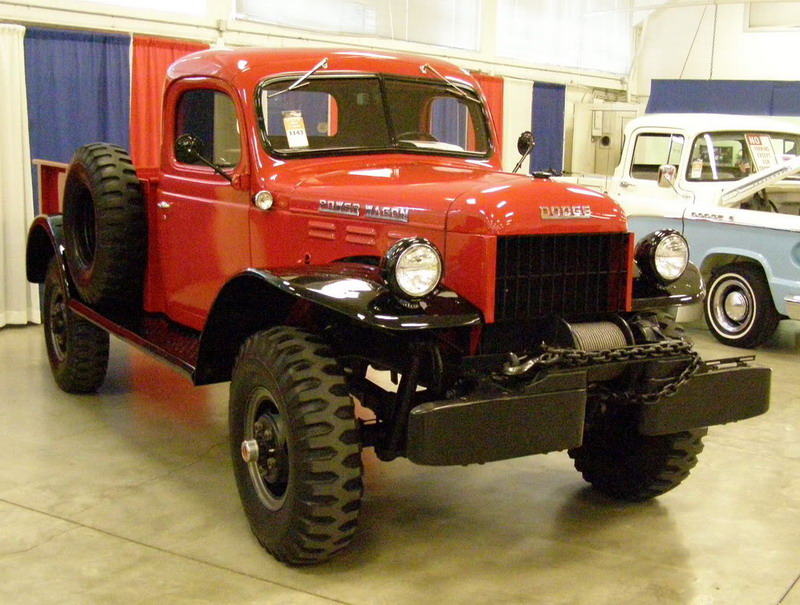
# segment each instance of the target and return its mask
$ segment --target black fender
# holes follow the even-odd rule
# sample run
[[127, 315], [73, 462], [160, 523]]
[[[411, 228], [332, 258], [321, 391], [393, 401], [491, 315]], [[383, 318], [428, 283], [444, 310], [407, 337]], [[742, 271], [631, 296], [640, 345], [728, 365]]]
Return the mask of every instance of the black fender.
[[652, 282], [641, 275], [634, 279], [632, 309], [634, 311], [640, 311], [678, 306], [692, 305], [703, 301], [705, 297], [705, 285], [700, 271], [694, 264], [690, 262], [683, 274], [678, 280], [666, 285]]
[[62, 273], [66, 275], [63, 252], [63, 228], [61, 215], [41, 215], [35, 218], [29, 229], [26, 248], [26, 278], [33, 283], [44, 283], [50, 261], [55, 256], [59, 257], [62, 267]]
[[200, 384], [227, 380], [240, 345], [250, 334], [277, 325], [312, 323], [322, 313], [350, 321], [363, 327], [396, 332], [460, 328], [481, 325], [484, 317], [477, 307], [451, 290], [441, 288], [415, 306], [406, 307], [391, 293], [381, 277], [378, 267], [360, 263], [336, 262], [328, 265], [291, 267], [271, 270], [249, 269], [234, 277], [224, 286], [213, 305], [201, 337], [195, 383]]
[[266, 281], [283, 292], [309, 301], [371, 327], [392, 330], [442, 329], [479, 325], [482, 321], [481, 311], [471, 303], [447, 288], [440, 288], [417, 305], [403, 306], [384, 284], [377, 267], [347, 263], [335, 263], [324, 267], [303, 267], [269, 272], [258, 270], [253, 271]]

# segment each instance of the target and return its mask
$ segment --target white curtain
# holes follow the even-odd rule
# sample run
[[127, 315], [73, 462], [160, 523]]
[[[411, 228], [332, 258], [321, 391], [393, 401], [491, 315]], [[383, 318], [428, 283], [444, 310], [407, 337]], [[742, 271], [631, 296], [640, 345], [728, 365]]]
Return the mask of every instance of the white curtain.
[[10, 324], [23, 324], [40, 321], [38, 287], [27, 282], [25, 271], [25, 255], [27, 231], [34, 216], [25, 78], [24, 52], [23, 43], [25, 27], [0, 23], [0, 114], [0, 327]]

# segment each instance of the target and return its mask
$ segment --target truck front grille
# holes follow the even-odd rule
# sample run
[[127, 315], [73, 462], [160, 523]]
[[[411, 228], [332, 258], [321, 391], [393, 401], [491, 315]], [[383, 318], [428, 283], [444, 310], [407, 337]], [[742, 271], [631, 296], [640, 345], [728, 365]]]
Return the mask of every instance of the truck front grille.
[[499, 237], [497, 247], [495, 321], [534, 319], [552, 314], [571, 316], [623, 311], [626, 307], [629, 265], [629, 233], [613, 233], [608, 234], [552, 235], [531, 235]]

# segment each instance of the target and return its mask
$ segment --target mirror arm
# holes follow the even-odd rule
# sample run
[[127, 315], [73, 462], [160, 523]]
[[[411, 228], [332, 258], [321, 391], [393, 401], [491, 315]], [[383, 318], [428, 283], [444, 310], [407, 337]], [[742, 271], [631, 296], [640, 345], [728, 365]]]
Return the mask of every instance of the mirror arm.
[[533, 149], [534, 145], [532, 142], [525, 151], [517, 163], [511, 173], [517, 173], [521, 167], [524, 161], [530, 154]]
[[212, 168], [216, 173], [225, 178], [229, 181], [229, 183], [233, 184], [233, 177], [228, 174], [219, 166], [211, 162], [205, 158], [197, 154], [197, 159], [206, 165]]
[[524, 131], [517, 140], [517, 147], [518, 151], [522, 156], [512, 171], [512, 173], [517, 173], [521, 167], [524, 161], [531, 153], [535, 145], [533, 134], [529, 131]]

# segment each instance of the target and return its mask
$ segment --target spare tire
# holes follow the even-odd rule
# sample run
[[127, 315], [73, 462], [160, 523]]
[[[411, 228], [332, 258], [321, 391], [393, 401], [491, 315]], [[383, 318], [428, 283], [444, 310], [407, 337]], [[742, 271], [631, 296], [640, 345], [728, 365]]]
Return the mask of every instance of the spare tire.
[[147, 247], [147, 225], [143, 189], [128, 153], [120, 147], [105, 143], [95, 143], [78, 148], [68, 169], [65, 183], [63, 209], [63, 219], [66, 263], [79, 298], [86, 303], [106, 311], [139, 309], [142, 303]]

